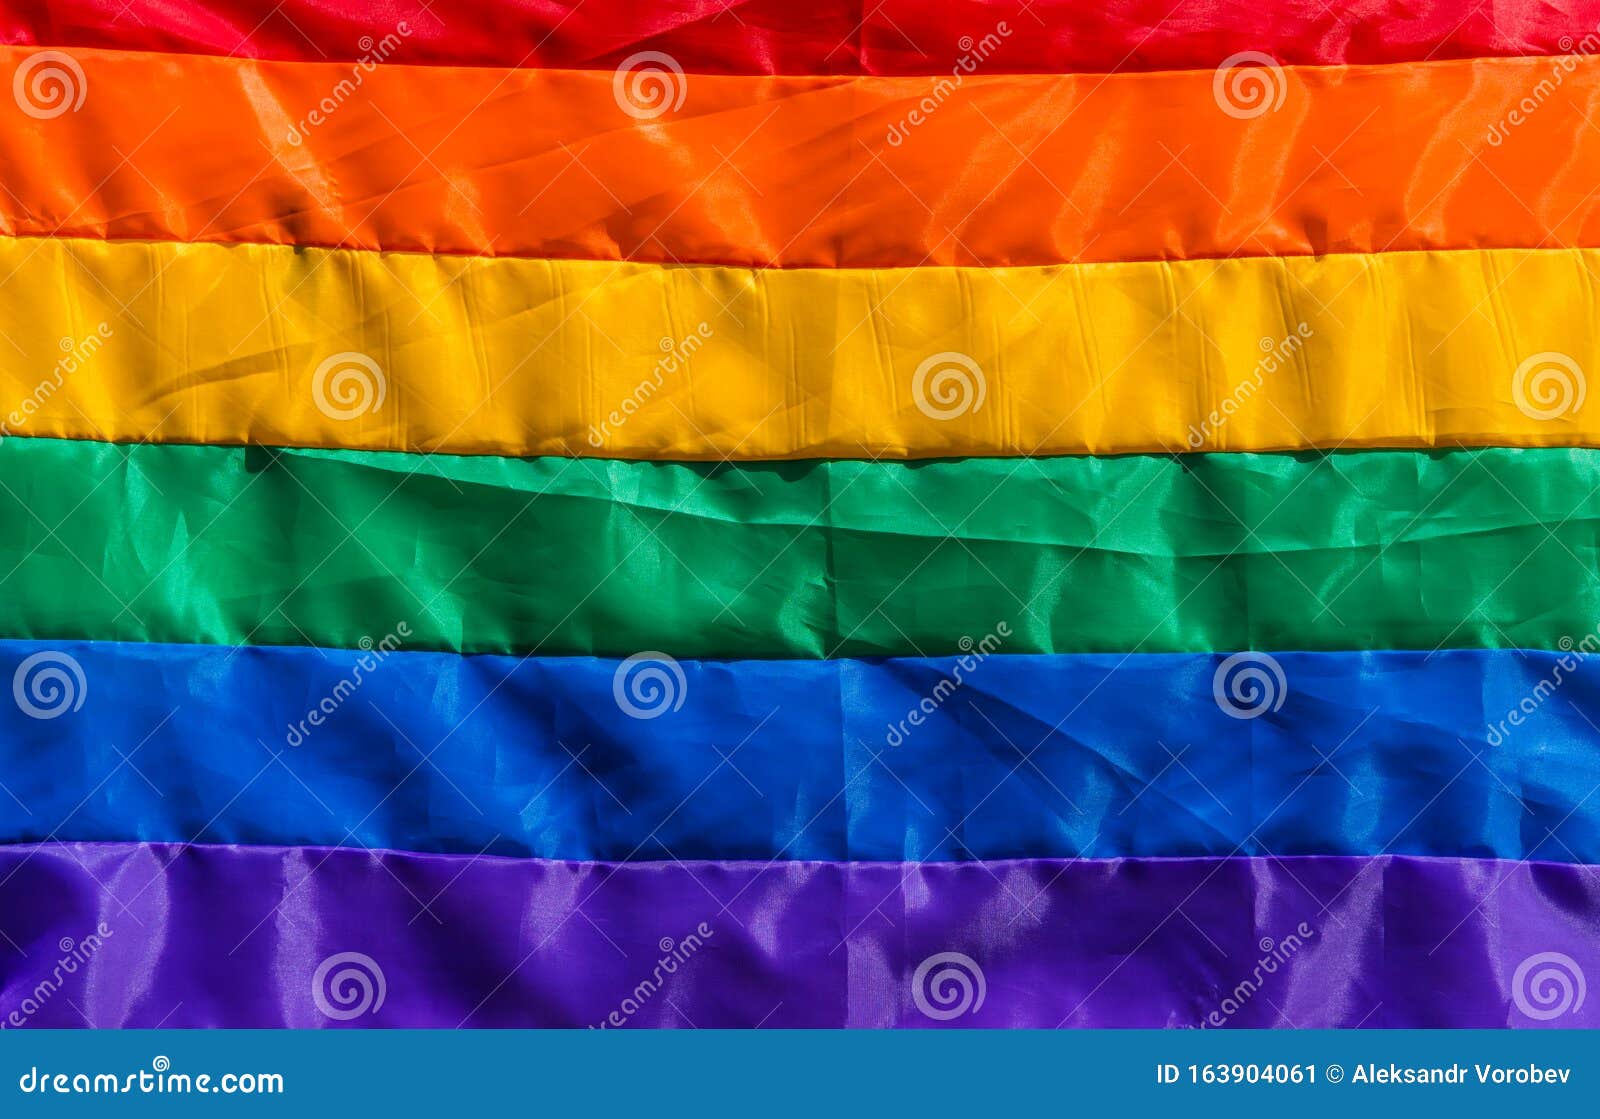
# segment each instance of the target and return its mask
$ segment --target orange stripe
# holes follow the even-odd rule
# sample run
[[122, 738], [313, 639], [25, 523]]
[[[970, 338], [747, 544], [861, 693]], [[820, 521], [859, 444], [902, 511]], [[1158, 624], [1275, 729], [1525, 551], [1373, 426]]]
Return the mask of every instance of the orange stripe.
[[[1280, 107], [1246, 120], [1219, 109], [1212, 71], [1102, 76], [967, 76], [938, 87], [932, 78], [684, 76], [682, 107], [642, 120], [620, 109], [610, 72], [291, 63], [77, 50], [84, 103], [49, 119], [0, 111], [0, 157], [7, 168], [0, 212], [4, 232], [98, 237], [263, 242], [486, 254], [789, 266], [996, 265], [1413, 249], [1600, 245], [1600, 132], [1583, 118], [1600, 92], [1600, 59], [1540, 58], [1252, 71]], [[36, 51], [0, 48], [0, 90]], [[1486, 137], [1521, 104], [1526, 119], [1496, 145]]]

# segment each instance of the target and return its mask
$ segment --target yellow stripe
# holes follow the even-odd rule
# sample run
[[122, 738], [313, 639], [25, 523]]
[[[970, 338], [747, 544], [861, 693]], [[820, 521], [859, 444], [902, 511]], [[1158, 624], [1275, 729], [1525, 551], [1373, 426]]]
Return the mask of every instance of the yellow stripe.
[[989, 269], [761, 270], [299, 250], [275, 246], [0, 239], [0, 418], [6, 433], [108, 439], [679, 459], [971, 455], [1383, 446], [1597, 444], [1600, 402], [1558, 415], [1588, 369], [1600, 369], [1593, 283], [1600, 257], [1590, 250], [1500, 250]]

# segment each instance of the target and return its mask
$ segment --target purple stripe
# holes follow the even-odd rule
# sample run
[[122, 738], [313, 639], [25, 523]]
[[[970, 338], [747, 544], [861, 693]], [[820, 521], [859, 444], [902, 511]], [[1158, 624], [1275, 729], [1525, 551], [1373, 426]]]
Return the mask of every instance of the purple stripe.
[[1584, 866], [1449, 859], [1328, 857], [1207, 859], [1037, 860], [958, 864], [788, 863], [572, 863], [331, 849], [62, 844], [0, 848], [0, 1015], [8, 1026], [580, 1026], [622, 1020], [629, 1026], [1193, 1026], [1600, 1026], [1600, 997], [1579, 999], [1583, 973], [1600, 974], [1600, 878]]

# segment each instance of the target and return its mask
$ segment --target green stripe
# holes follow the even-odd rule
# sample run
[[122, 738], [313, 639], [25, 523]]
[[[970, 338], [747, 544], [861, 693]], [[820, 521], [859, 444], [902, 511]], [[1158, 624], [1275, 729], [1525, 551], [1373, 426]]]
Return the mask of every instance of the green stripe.
[[1007, 624], [1001, 652], [1553, 646], [1600, 623], [1600, 588], [1595, 573], [1600, 452], [1579, 449], [977, 460], [920, 463], [810, 462], [730, 466], [108, 444], [18, 437], [0, 444], [0, 503], [6, 527], [0, 565], [0, 636], [351, 646], [408, 622], [412, 646], [471, 651], [769, 657], [948, 653]]

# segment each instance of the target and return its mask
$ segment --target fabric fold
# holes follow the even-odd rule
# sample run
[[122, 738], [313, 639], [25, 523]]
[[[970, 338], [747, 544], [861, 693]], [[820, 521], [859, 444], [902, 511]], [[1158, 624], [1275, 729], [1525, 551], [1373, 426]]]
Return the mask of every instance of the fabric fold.
[[1600, 394], [1586, 393], [1585, 371], [1600, 368], [1600, 327], [1588, 272], [1600, 268], [1600, 250], [1495, 250], [1000, 269], [764, 270], [364, 253], [265, 246], [0, 238], [0, 318], [17, 353], [0, 367], [0, 434], [156, 442], [241, 443], [405, 451], [691, 460], [1296, 450], [1319, 448], [1592, 445], [1600, 443]]
[[423, 0], [284, 0], [266, 11], [249, 0], [55, 0], [12, 7], [0, 14], [0, 39], [8, 43], [192, 52], [304, 61], [389, 59], [415, 63], [611, 69], [642, 50], [664, 53], [688, 70], [735, 73], [950, 73], [979, 52], [979, 44], [1009, 28], [1003, 52], [989, 62], [1000, 71], [1089, 71], [1206, 68], [1241, 50], [1265, 51], [1285, 62], [1328, 64], [1571, 52], [1600, 21], [1600, 7], [1591, 0], [1504, 0], [1467, 10], [1446, 0], [1354, 0], [1329, 9], [1317, 0], [1280, 0], [1272, 4], [1173, 4], [1165, 0], [1106, 0], [1089, 6], [1073, 0], [816, 0], [800, 8], [785, 0], [656, 0], [648, 5], [622, 0], [547, 3], [540, 0], [455, 0], [447, 13]]
[[26, 953], [0, 957], [0, 996], [10, 1026], [300, 1027], [331, 1026], [991, 1027], [1130, 1026], [1468, 1027], [1595, 1025], [1600, 1007], [1579, 995], [1600, 893], [1586, 868], [1553, 864], [1393, 857], [1024, 861], [971, 864], [682, 862], [661, 864], [570, 863], [345, 850], [54, 844], [0, 848], [0, 907], [6, 936]]
[[1600, 613], [1595, 526], [1600, 517], [1600, 451], [1563, 449], [971, 460], [906, 463], [843, 461], [718, 465], [114, 444], [13, 438], [0, 446], [0, 514], [12, 528], [0, 548], [10, 593], [0, 599], [0, 634], [12, 638], [353, 646], [408, 625], [410, 649], [505, 653], [797, 658], [958, 653], [1007, 627], [1006, 653], [1555, 647], [1591, 632]]
[[1568, 653], [1516, 650], [1425, 653], [1006, 656], [1003, 634], [959, 657], [876, 661], [679, 661], [663, 653], [632, 659], [462, 657], [405, 651], [405, 634], [388, 634], [364, 651], [0, 641], [0, 679], [13, 679], [18, 702], [0, 707], [0, 842], [124, 840], [382, 848], [575, 860], [669, 861], [676, 859], [955, 861], [1028, 857], [1393, 854], [1600, 862], [1600, 773], [1582, 712], [1600, 706], [1600, 637]]
[[[952, 78], [742, 77], [635, 73], [654, 101], [634, 103], [631, 85], [609, 71], [480, 69], [243, 60], [94, 50], [66, 56], [0, 46], [0, 83], [18, 86], [19, 111], [0, 114], [0, 154], [8, 168], [0, 230], [17, 235], [275, 244], [519, 257], [767, 267], [982, 267], [1448, 249], [1600, 246], [1600, 138], [1583, 120], [1600, 93], [1600, 59], [1575, 55], [1329, 68], [1252, 66], [1213, 72], [1222, 54], [1199, 69], [1116, 75], [1009, 75], [984, 69]], [[1030, 325], [1050, 316], [1020, 297], [1002, 319]]]
[[1600, 1000], [1584, 998], [1600, 924], [1600, 578], [1600, 411], [1585, 382], [1599, 363], [1600, 0], [1502, 0], [1465, 14], [1443, 0], [1200, 0], [815, 0], [349, 0], [55, 0], [0, 7], [0, 162], [0, 666], [0, 1028], [641, 1027], [1600, 1027]]

